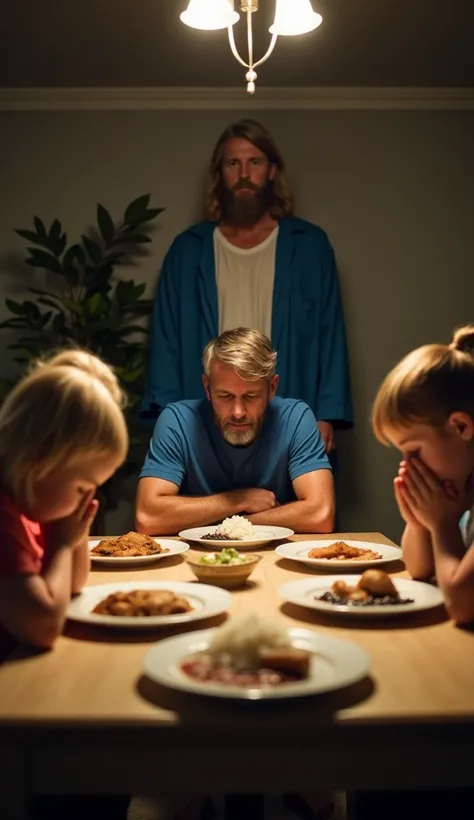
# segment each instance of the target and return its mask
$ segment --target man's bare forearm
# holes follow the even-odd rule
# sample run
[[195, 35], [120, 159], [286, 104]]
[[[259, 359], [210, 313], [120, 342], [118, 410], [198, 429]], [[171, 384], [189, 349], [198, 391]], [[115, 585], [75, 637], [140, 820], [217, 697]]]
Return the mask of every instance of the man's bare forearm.
[[136, 526], [138, 531], [147, 534], [174, 535], [183, 529], [211, 524], [228, 516], [243, 512], [242, 503], [239, 499], [240, 495], [239, 490], [202, 497], [173, 495], [159, 496], [152, 502], [138, 509], [136, 515]]
[[322, 504], [315, 508], [314, 504], [304, 500], [299, 500], [248, 516], [252, 523], [260, 525], [271, 525], [288, 527], [299, 533], [328, 533], [333, 531], [334, 525], [334, 509], [332, 504]]
[[428, 530], [420, 526], [419, 527], [412, 524], [407, 524], [403, 534], [401, 544], [403, 552], [403, 556], [406, 567], [411, 576], [415, 579], [424, 580], [433, 578], [435, 574], [435, 566], [431, 536]]

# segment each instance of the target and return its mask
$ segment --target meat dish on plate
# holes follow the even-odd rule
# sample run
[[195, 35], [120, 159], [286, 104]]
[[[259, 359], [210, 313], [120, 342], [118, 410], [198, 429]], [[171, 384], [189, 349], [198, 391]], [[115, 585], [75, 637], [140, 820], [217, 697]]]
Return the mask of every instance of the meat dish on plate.
[[147, 556], [157, 554], [161, 554], [169, 552], [168, 548], [162, 546], [149, 536], [131, 531], [114, 539], [102, 539], [91, 551], [92, 555], [107, 557], [130, 557]]
[[337, 605], [363, 606], [378, 605], [376, 606], [399, 605], [414, 603], [412, 598], [401, 598], [389, 575], [382, 570], [372, 569], [363, 573], [356, 585], [352, 586], [341, 580], [335, 582], [330, 590], [318, 596], [318, 600]]
[[248, 687], [273, 686], [303, 680], [309, 676], [311, 653], [291, 645], [288, 634], [284, 628], [255, 614], [251, 614], [239, 618], [235, 618], [216, 630], [207, 650], [185, 658], [180, 665], [185, 674], [202, 683], [211, 682], [226, 685]]
[[382, 555], [374, 551], [349, 545], [343, 541], [337, 541], [330, 545], [319, 548], [316, 547], [308, 551], [308, 558], [315, 559], [342, 560], [375, 560], [380, 559]]
[[123, 617], [141, 617], [179, 614], [193, 611], [192, 607], [187, 599], [168, 590], [149, 590], [140, 589], [127, 592], [116, 592], [109, 595], [94, 607], [93, 612], [100, 615]]

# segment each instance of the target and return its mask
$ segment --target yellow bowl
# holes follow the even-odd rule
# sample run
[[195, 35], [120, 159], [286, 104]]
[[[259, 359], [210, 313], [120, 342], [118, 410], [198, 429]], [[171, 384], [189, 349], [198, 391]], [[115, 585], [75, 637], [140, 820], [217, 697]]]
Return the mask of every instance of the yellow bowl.
[[182, 555], [198, 579], [198, 580], [208, 584], [213, 584], [227, 588], [236, 588], [244, 585], [262, 557], [256, 554], [249, 554], [240, 556], [245, 559], [245, 563], [230, 565], [221, 564], [215, 565], [211, 565], [200, 563], [200, 559], [204, 556], [201, 554], [191, 554], [187, 553]]

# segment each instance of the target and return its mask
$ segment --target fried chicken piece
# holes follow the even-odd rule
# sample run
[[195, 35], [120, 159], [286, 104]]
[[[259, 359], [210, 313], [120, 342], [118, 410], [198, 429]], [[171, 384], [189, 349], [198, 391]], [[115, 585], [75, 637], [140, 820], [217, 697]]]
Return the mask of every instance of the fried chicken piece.
[[365, 549], [356, 547], [348, 544], [342, 541], [338, 541], [327, 547], [311, 549], [308, 553], [308, 558], [321, 559], [356, 560], [358, 559], [373, 560], [381, 558], [381, 554]]
[[295, 674], [302, 678], [306, 678], [309, 674], [310, 660], [310, 653], [304, 650], [300, 650], [290, 646], [274, 649], [269, 649], [262, 653], [262, 665], [266, 668], [287, 674]]
[[113, 593], [103, 600], [99, 602], [93, 610], [94, 614], [109, 615], [121, 617], [136, 617], [159, 616], [189, 612], [194, 609], [186, 599], [176, 595], [168, 590], [136, 590], [128, 592], [119, 592]]
[[366, 590], [362, 589], [354, 588], [349, 592], [348, 599], [354, 602], [366, 601], [372, 596]]
[[111, 557], [134, 557], [165, 553], [170, 551], [154, 541], [150, 536], [131, 531], [115, 539], [103, 539], [91, 551], [93, 555], [97, 555]]
[[332, 586], [332, 590], [335, 595], [339, 597], [347, 597], [354, 591], [355, 587], [351, 587], [343, 581], [336, 581]]
[[358, 588], [366, 591], [374, 596], [387, 596], [398, 597], [398, 592], [389, 575], [382, 570], [370, 569], [363, 573], [358, 583]]

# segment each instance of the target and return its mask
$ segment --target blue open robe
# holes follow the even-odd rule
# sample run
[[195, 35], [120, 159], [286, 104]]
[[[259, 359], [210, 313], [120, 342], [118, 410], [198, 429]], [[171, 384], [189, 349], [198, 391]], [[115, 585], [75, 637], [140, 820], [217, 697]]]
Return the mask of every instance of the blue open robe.
[[[331, 421], [338, 427], [350, 427], [353, 421], [344, 324], [336, 265], [332, 248], [325, 233], [318, 227], [304, 220], [292, 217], [280, 220], [276, 254], [272, 312], [272, 343], [278, 354], [279, 396], [302, 399], [311, 407], [317, 419]], [[201, 356], [204, 346], [218, 335], [218, 302], [215, 269], [213, 234], [216, 223], [202, 222], [181, 233], [173, 242], [165, 257], [156, 293], [151, 329], [150, 352], [147, 385], [142, 407], [144, 414], [156, 414], [170, 402], [203, 397]]]

